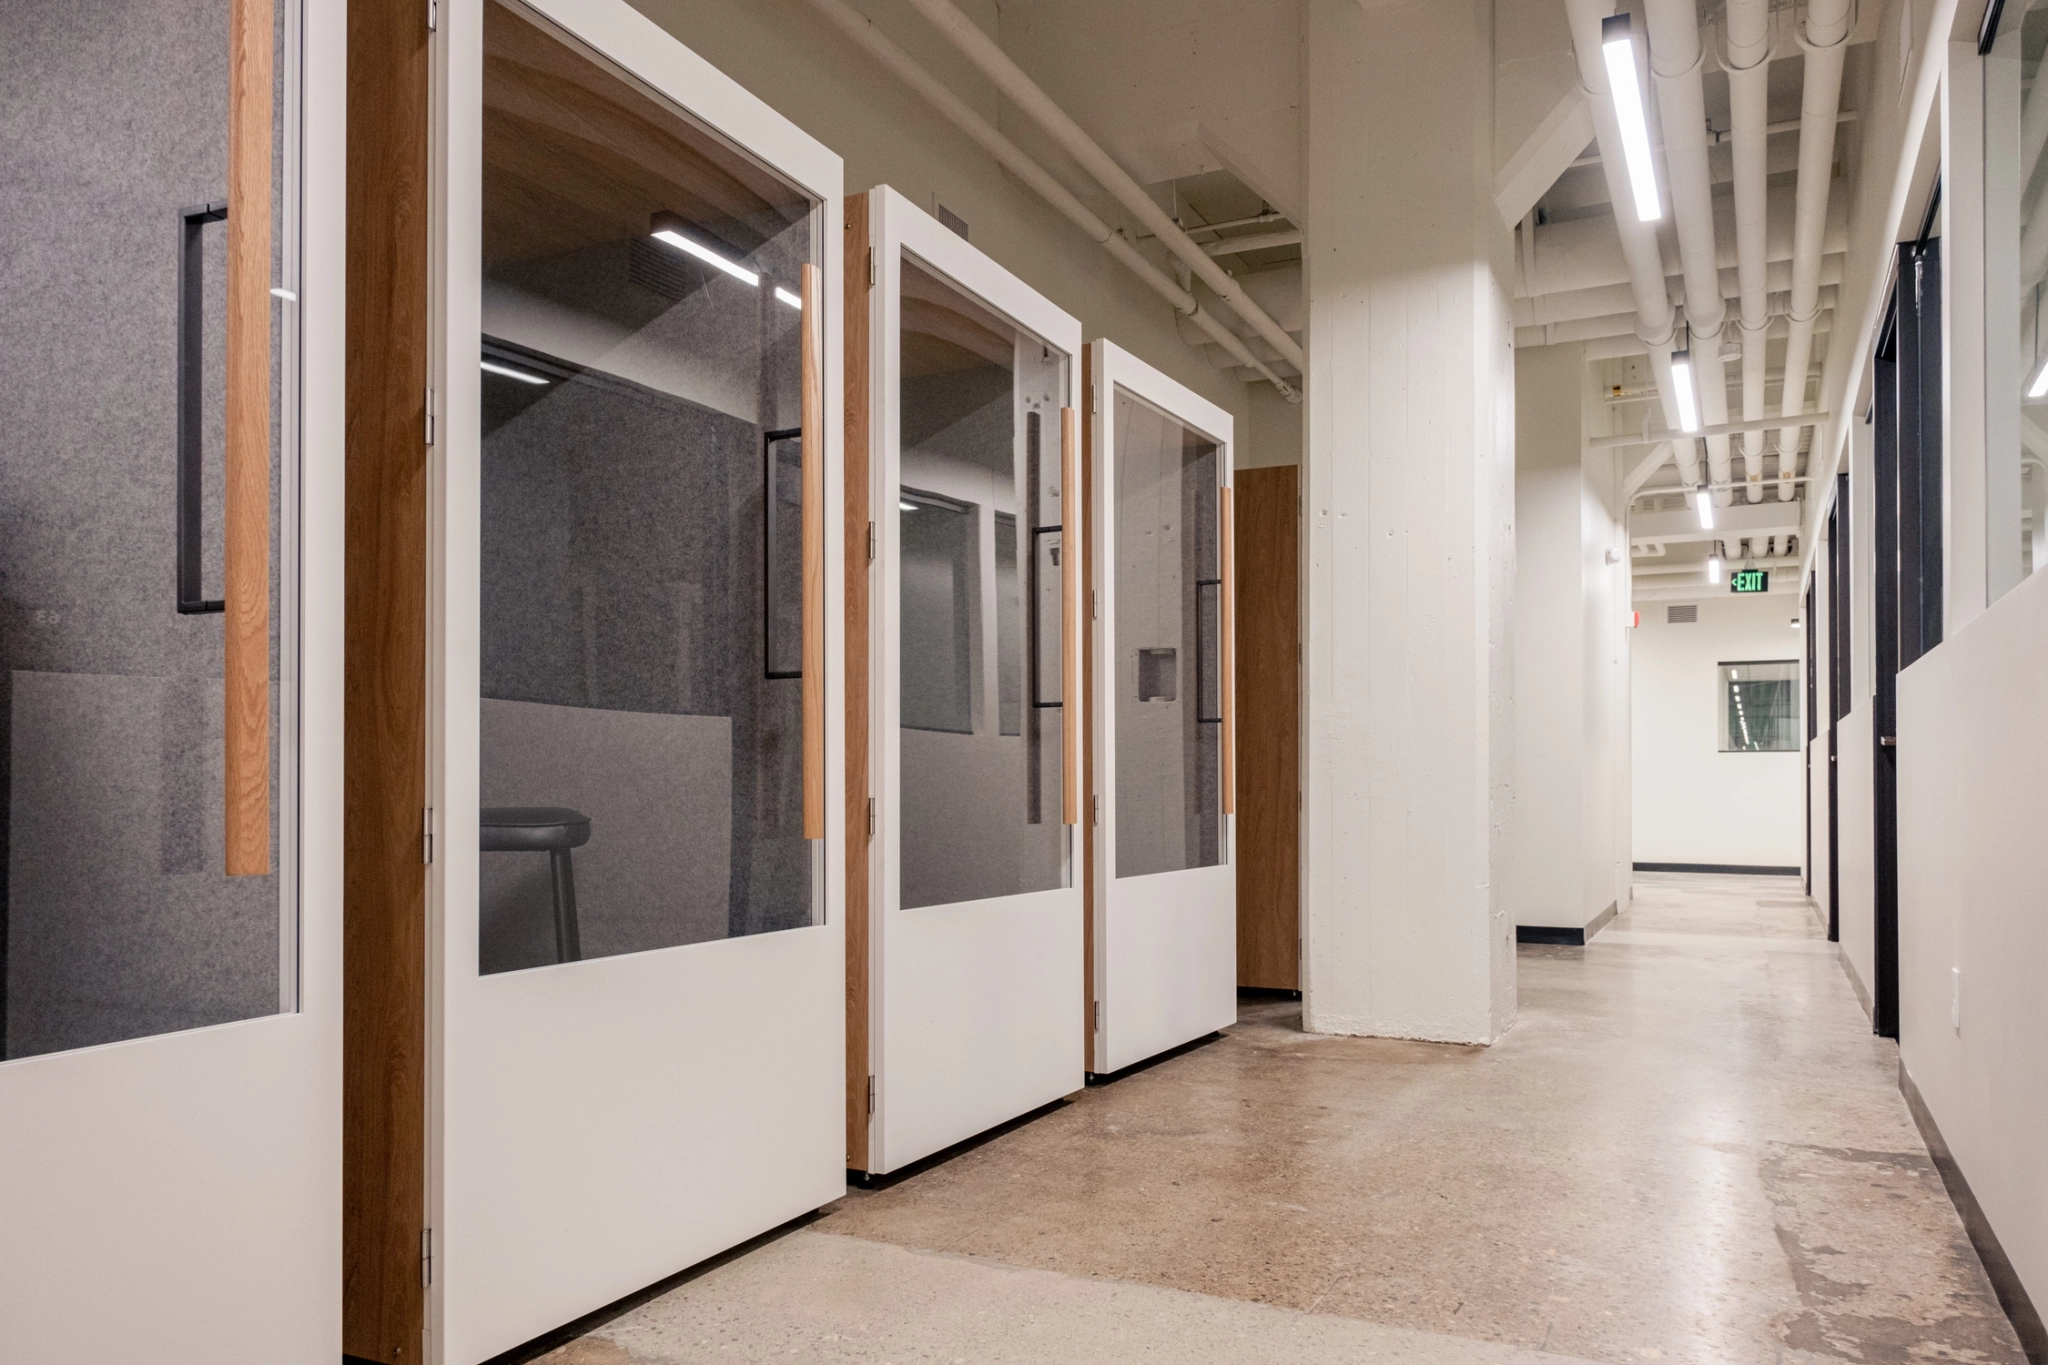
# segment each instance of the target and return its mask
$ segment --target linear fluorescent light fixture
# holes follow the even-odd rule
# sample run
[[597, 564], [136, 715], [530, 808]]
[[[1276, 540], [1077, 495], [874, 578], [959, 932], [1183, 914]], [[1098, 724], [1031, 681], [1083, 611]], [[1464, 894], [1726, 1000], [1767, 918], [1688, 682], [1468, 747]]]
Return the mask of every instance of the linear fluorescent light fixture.
[[1689, 349], [1673, 353], [1672, 360], [1673, 383], [1681, 430], [1688, 433], [1698, 432], [1700, 424]]
[[781, 286], [775, 286], [774, 295], [777, 300], [793, 308], [801, 310], [804, 303], [799, 295]]
[[1656, 221], [1662, 217], [1645, 111], [1633, 47], [1629, 15], [1625, 13], [1607, 16], [1602, 23], [1602, 48], [1636, 210], [1640, 221]]
[[1707, 485], [1703, 483], [1695, 491], [1695, 501], [1701, 529], [1712, 529], [1714, 525], [1712, 495]]
[[487, 359], [480, 362], [483, 371], [535, 385], [544, 385], [551, 381], [546, 378], [532, 373], [495, 363]]
[[652, 237], [725, 272], [751, 286], [759, 287], [760, 276], [683, 233], [669, 227], [657, 227], [651, 233]]
[[2044, 359], [2036, 373], [2025, 395], [2030, 399], [2039, 399], [2048, 395], [2048, 359]]
[[1707, 563], [1707, 579], [1710, 584], [1719, 584], [1722, 578], [1723, 560], [1719, 553], [1714, 553], [1709, 556]]

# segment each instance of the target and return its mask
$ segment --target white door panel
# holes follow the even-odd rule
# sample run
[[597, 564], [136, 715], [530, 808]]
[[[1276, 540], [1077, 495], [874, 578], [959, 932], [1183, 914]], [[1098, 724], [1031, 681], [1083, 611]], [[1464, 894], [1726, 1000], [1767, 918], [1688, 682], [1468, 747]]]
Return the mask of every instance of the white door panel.
[[[876, 804], [871, 931], [869, 1072], [874, 1078], [868, 1169], [892, 1171], [1079, 1089], [1083, 1081], [1081, 889], [1078, 878], [1078, 732], [1068, 729], [1068, 696], [1080, 691], [1062, 642], [1078, 609], [1079, 579], [1063, 577], [1059, 561], [1066, 506], [1064, 419], [1078, 381], [1079, 324], [900, 195], [884, 186], [869, 194], [876, 285], [871, 310], [875, 529], [873, 720]], [[1076, 763], [1071, 809], [1066, 763]]]
[[1095, 840], [1095, 1029], [1089, 1067], [1098, 1074], [1114, 1072], [1231, 1024], [1236, 1014], [1234, 747], [1229, 626], [1233, 582], [1228, 509], [1233, 433], [1230, 415], [1108, 341], [1090, 344], [1094, 402], [1092, 583], [1095, 587], [1093, 765], [1102, 813]]
[[[0, 295], [0, 429], [1, 576], [9, 582], [9, 628], [0, 639], [0, 815], [10, 835], [0, 887], [0, 1362], [329, 1362], [340, 1356], [343, 113], [345, 7], [330, 0], [289, 0], [244, 16], [274, 26], [251, 89], [281, 93], [229, 102], [229, 5], [133, 5], [112, 17], [42, 2], [13, 8], [6, 39], [22, 79], [0, 94], [0, 123], [41, 129], [32, 163], [0, 158], [12, 208], [0, 213], [11, 261]], [[269, 711], [264, 804], [226, 800], [225, 603], [244, 614], [267, 628]], [[224, 460], [266, 472], [271, 573], [224, 584]], [[260, 321], [232, 344], [253, 381], [233, 401], [254, 437], [226, 456], [225, 311], [236, 298]], [[277, 160], [229, 189], [230, 119], [269, 130]], [[269, 220], [269, 248], [247, 274], [227, 270], [226, 238]], [[235, 861], [226, 846], [237, 827], [249, 836]], [[199, 497], [178, 497], [184, 469]]]
[[840, 473], [840, 159], [620, 0], [456, 0], [447, 32], [446, 442], [437, 453], [439, 628], [430, 641], [438, 705], [432, 780], [445, 848], [429, 883], [435, 926], [428, 1220], [435, 1232], [428, 1359], [455, 1365], [484, 1360], [841, 1196], [844, 1188], [843, 734]]

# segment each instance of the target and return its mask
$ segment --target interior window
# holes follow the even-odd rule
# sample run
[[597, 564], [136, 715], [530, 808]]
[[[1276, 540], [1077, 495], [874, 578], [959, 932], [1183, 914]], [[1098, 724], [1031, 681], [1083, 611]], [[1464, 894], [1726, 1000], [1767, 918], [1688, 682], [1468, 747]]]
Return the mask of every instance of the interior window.
[[1116, 876], [1131, 877], [1219, 864], [1222, 860], [1221, 775], [1221, 693], [1220, 454], [1219, 445], [1120, 388], [1114, 399], [1115, 619]]
[[814, 205], [804, 194], [519, 12], [496, 2], [486, 7], [482, 194], [481, 971], [491, 973], [809, 925], [816, 917], [818, 847], [803, 838], [801, 656], [801, 266], [814, 259]]
[[1059, 413], [1067, 359], [915, 260], [902, 261], [900, 587], [901, 902], [905, 909], [1042, 890], [1067, 885], [1067, 840], [1059, 809], [1062, 752]]
[[1725, 662], [1719, 665], [1720, 752], [1787, 752], [1799, 750], [1798, 660]]

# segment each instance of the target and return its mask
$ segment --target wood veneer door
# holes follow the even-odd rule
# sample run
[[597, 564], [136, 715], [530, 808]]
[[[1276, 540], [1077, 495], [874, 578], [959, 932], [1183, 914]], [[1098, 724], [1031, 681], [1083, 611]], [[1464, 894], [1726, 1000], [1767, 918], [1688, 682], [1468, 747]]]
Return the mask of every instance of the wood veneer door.
[[870, 815], [870, 574], [875, 536], [870, 497], [871, 462], [869, 445], [871, 337], [869, 251], [869, 199], [865, 193], [845, 200], [844, 309], [845, 545], [846, 808], [849, 824], [846, 841], [846, 1163], [849, 1170], [866, 1171], [868, 1163], [871, 1065], [869, 980], [871, 971], [869, 930], [872, 822]]
[[1298, 466], [1240, 469], [1235, 473], [1238, 745], [1238, 854], [1237, 925], [1240, 987], [1300, 990], [1299, 823], [1300, 668]]
[[424, 1316], [426, 927], [425, 923], [427, 450], [424, 377], [428, 371], [428, 35], [417, 4], [402, 0], [351, 0], [348, 19], [347, 468], [345, 799], [343, 1342], [349, 1356], [396, 1365], [421, 1360]]

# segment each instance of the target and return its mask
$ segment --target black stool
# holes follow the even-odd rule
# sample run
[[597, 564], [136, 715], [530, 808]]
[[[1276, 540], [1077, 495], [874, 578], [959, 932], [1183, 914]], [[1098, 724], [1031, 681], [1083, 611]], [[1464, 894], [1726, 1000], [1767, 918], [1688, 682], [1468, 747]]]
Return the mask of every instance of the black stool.
[[590, 842], [591, 818], [573, 809], [544, 807], [483, 808], [481, 812], [481, 852], [546, 852], [550, 855], [558, 963], [579, 960], [581, 956], [571, 851]]

